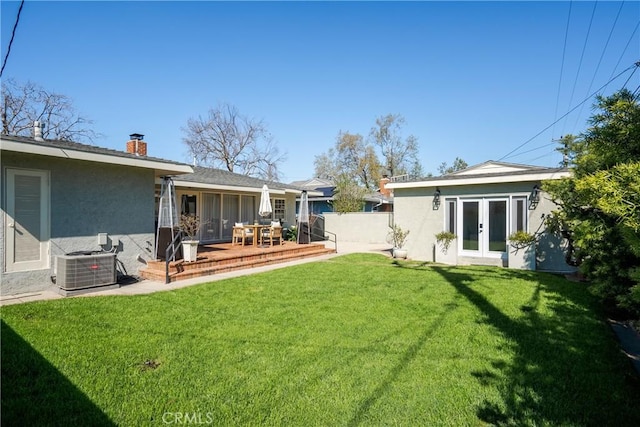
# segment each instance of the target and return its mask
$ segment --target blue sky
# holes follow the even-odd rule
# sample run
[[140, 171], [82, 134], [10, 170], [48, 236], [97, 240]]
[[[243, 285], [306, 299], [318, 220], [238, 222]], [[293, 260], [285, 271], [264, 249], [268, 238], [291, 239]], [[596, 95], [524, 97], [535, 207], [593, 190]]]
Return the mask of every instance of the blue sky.
[[[417, 137], [424, 171], [436, 173], [439, 163], [461, 157], [470, 164], [500, 159], [522, 144], [527, 143], [504, 161], [553, 166], [561, 161], [551, 142], [564, 134], [582, 132], [592, 111], [592, 99], [538, 137], [532, 138], [640, 58], [640, 1], [615, 2], [309, 2], [26, 2], [3, 77], [32, 82], [72, 98], [77, 109], [94, 121], [94, 130], [105, 135], [94, 144], [122, 150], [130, 133], [142, 133], [149, 144], [149, 155], [190, 163], [182, 138], [186, 121], [225, 101], [234, 105], [245, 115], [264, 120], [287, 160], [281, 165], [282, 182], [312, 178], [314, 157], [332, 147], [340, 130], [367, 135], [379, 116], [394, 113], [405, 117], [404, 131]], [[2, 54], [4, 58], [19, 3], [2, 0]], [[625, 85], [633, 91], [640, 85], [640, 70], [631, 77], [631, 69], [605, 88], [606, 95]]]

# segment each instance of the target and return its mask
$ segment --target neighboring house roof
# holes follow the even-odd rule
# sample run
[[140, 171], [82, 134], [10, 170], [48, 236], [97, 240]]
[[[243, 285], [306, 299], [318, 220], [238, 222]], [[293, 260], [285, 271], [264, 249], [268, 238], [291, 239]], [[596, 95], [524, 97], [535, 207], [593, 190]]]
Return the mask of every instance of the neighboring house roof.
[[334, 183], [329, 180], [315, 177], [309, 180], [297, 181], [291, 182], [291, 184], [302, 188], [309, 189], [316, 189], [325, 187], [330, 188], [334, 188]]
[[315, 192], [320, 193], [317, 197], [313, 199], [314, 201], [327, 200], [331, 200], [333, 196], [333, 193], [335, 186], [333, 182], [329, 180], [320, 178], [313, 178], [309, 180], [299, 181], [295, 181], [290, 184], [305, 189], [308, 193], [311, 191]]
[[[335, 185], [332, 181], [325, 179], [316, 177], [309, 180], [292, 182], [291, 185], [296, 185], [308, 191], [310, 196], [311, 196], [310, 190], [316, 190], [314, 191], [322, 194], [315, 197], [309, 197], [309, 201], [332, 201], [334, 195]], [[393, 196], [388, 196], [383, 194], [379, 191], [367, 194], [364, 198], [366, 202], [381, 204], [393, 203]]]
[[528, 181], [536, 181], [553, 179], [557, 179], [570, 176], [570, 171], [566, 168], [553, 168], [489, 161], [471, 167], [442, 176], [425, 178], [418, 180], [403, 182], [392, 182], [386, 185], [390, 189], [407, 188], [418, 188], [423, 187], [473, 185], [478, 184], [485, 184]]
[[182, 174], [192, 172], [191, 166], [185, 164], [164, 159], [146, 156], [139, 156], [131, 153], [68, 141], [52, 140], [37, 141], [33, 138], [3, 135], [0, 138], [2, 142], [0, 150], [31, 154], [96, 162], [123, 165], [127, 166], [154, 169], [157, 176]]
[[[254, 192], [261, 192], [263, 185], [266, 184], [271, 194], [281, 194], [290, 193], [299, 194], [306, 189], [295, 185], [256, 178], [223, 170], [196, 166], [193, 169], [193, 173], [184, 175], [174, 178], [174, 184], [177, 186], [217, 190], [228, 190]], [[322, 194], [318, 192], [311, 192], [308, 194], [318, 195]]]

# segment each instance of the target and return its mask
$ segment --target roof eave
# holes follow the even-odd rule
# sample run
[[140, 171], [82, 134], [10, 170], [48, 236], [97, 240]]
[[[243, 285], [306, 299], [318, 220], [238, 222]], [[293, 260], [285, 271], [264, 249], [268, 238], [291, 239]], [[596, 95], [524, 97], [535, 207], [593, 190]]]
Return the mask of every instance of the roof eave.
[[166, 162], [163, 162], [142, 157], [139, 158], [114, 156], [106, 154], [85, 152], [65, 147], [56, 147], [18, 142], [7, 139], [2, 139], [2, 150], [53, 157], [120, 165], [150, 169], [154, 169], [157, 176], [168, 175], [176, 175], [190, 173], [194, 172], [190, 165]]
[[396, 183], [391, 183], [387, 184], [387, 188], [394, 189], [437, 187], [490, 184], [495, 184], [519, 182], [525, 182], [549, 180], [560, 179], [571, 175], [570, 171], [566, 170], [561, 170], [552, 172], [534, 172], [526, 174], [512, 175], [507, 174], [503, 175], [477, 177], [469, 176], [464, 178], [429, 180], [412, 182]]

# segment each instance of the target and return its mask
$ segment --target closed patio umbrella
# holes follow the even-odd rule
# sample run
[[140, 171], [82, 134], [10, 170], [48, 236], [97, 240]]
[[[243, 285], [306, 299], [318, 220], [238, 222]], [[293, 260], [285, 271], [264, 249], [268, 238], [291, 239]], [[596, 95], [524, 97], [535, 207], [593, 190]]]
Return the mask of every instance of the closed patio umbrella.
[[269, 190], [266, 184], [264, 184], [262, 189], [260, 202], [258, 214], [262, 217], [267, 217], [271, 216], [272, 212], [272, 206], [271, 206]]
[[[270, 199], [269, 190], [266, 184], [264, 184], [262, 189], [260, 202], [259, 209], [258, 213], [260, 217], [265, 218], [270, 217], [272, 213], [272, 209]], [[265, 245], [261, 245], [261, 247], [265, 247]], [[254, 238], [258, 238], [255, 235]]]

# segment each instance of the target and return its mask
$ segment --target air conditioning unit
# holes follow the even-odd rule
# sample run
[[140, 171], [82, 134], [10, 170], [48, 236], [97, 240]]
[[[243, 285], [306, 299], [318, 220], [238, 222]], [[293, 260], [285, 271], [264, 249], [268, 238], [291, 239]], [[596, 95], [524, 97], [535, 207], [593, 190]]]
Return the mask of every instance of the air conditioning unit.
[[74, 290], [116, 284], [116, 253], [97, 253], [90, 253], [65, 255], [56, 257], [56, 282], [59, 287], [64, 290]]

